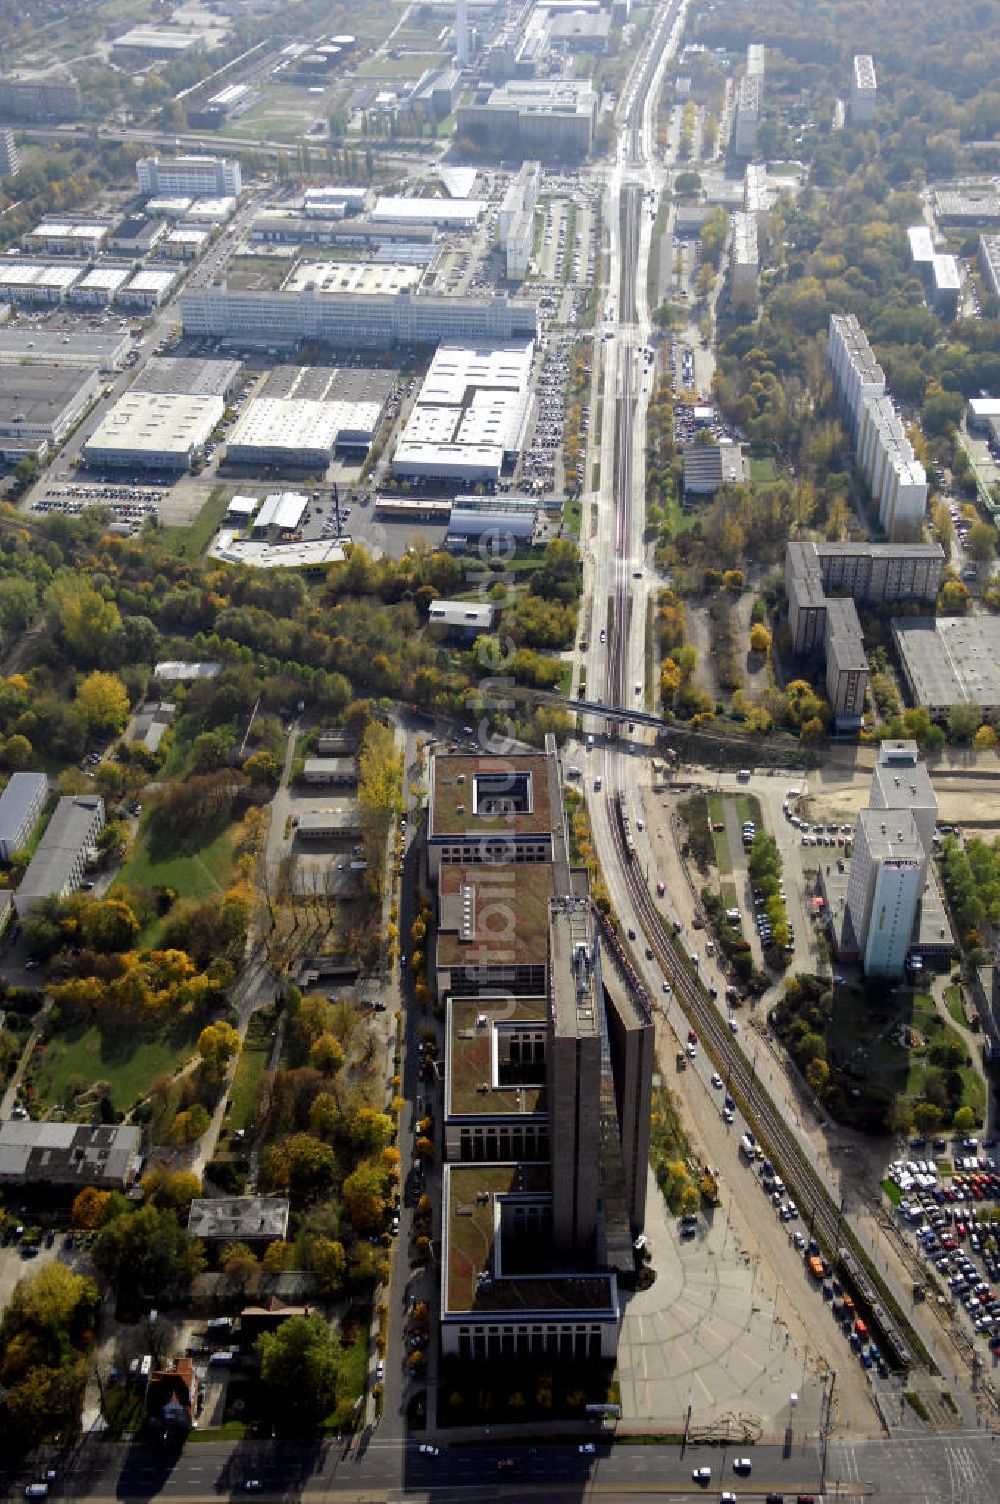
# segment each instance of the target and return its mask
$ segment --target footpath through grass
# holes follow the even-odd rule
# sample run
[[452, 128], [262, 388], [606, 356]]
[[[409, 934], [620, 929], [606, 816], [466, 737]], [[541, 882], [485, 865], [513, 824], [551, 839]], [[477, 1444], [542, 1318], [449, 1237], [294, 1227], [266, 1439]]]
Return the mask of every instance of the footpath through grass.
[[228, 885], [233, 863], [234, 827], [228, 826], [216, 833], [203, 846], [187, 845], [165, 837], [151, 817], [142, 823], [134, 849], [118, 876], [120, 885], [126, 887], [171, 887], [182, 897], [201, 899], [222, 894]]

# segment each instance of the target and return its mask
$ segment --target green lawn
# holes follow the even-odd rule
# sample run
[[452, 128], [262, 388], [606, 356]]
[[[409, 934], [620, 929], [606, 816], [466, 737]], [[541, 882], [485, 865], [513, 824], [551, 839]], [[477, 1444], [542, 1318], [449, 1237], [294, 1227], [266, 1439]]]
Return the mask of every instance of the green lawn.
[[777, 478], [777, 472], [774, 460], [770, 457], [754, 458], [750, 459], [750, 478], [753, 483], [760, 484], [768, 484], [774, 482]]
[[233, 833], [231, 827], [226, 827], [202, 845], [193, 842], [185, 847], [165, 842], [149, 818], [143, 821], [134, 850], [121, 871], [118, 882], [122, 887], [173, 887], [179, 896], [200, 899], [221, 895], [228, 884], [233, 858]]
[[[964, 1040], [943, 1021], [931, 996], [901, 988], [874, 1004], [871, 996], [854, 989], [837, 989], [828, 1039], [834, 1057], [853, 1070], [857, 1078], [898, 1098], [916, 1101], [924, 1097], [928, 1074], [936, 1068], [928, 1052], [934, 1046], [955, 1046], [966, 1056]], [[976, 1067], [963, 1064], [957, 1068], [963, 1085], [962, 1104], [970, 1106], [981, 1123], [984, 1117], [986, 1097], [983, 1079]], [[910, 1043], [903, 1044], [900, 1029], [905, 1029]]]
[[962, 988], [955, 984], [950, 984], [945, 989], [943, 994], [948, 1013], [955, 1022], [965, 1029], [969, 1026], [964, 1005]]
[[[712, 836], [716, 865], [721, 875], [731, 874], [732, 865], [727, 833], [724, 827], [721, 831], [712, 830]], [[709, 818], [712, 823], [725, 825], [725, 815], [724, 798], [720, 793], [708, 794], [708, 810]]]
[[225, 486], [219, 485], [213, 488], [198, 515], [190, 525], [169, 526], [162, 529], [161, 538], [174, 554], [195, 558], [202, 554], [221, 524], [228, 506], [229, 490]]
[[563, 505], [562, 524], [564, 532], [568, 535], [579, 537], [581, 521], [581, 504], [579, 500], [567, 498]]
[[38, 1099], [47, 1106], [65, 1103], [71, 1082], [108, 1082], [116, 1110], [127, 1110], [143, 1095], [157, 1076], [174, 1071], [193, 1051], [196, 1041], [194, 1032], [165, 1032], [143, 1037], [104, 1034], [94, 1025], [56, 1036], [36, 1057], [41, 1063], [33, 1074]]
[[230, 1094], [230, 1107], [226, 1117], [226, 1127], [229, 1133], [239, 1130], [245, 1130], [253, 1109], [256, 1087], [266, 1066], [270, 1047], [269, 1043], [248, 1041], [240, 1056]]
[[747, 821], [752, 821], [758, 831], [763, 830], [763, 825], [761, 808], [757, 797], [751, 794], [740, 793], [735, 796], [736, 800], [737, 812], [741, 825]]

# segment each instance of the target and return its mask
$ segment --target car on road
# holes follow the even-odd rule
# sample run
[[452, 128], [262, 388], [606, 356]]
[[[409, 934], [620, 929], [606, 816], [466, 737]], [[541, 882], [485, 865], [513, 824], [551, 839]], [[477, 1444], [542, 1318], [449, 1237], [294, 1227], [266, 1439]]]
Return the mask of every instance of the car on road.
[[433, 1457], [440, 1456], [440, 1448], [430, 1443], [421, 1443], [418, 1449], [420, 1454]]
[[725, 1489], [720, 1495], [720, 1504], [737, 1504], [737, 1497], [735, 1493]]
[[697, 1055], [697, 1046], [693, 1044], [689, 1043], [686, 1048], [686, 1052], [689, 1059], [695, 1059]]
[[743, 1476], [749, 1476], [752, 1471], [752, 1462], [750, 1458], [744, 1457], [734, 1459], [732, 1465], [734, 1473]]
[[242, 1486], [244, 1492], [258, 1492], [262, 1491], [262, 1484], [261, 1480], [255, 1478], [251, 1478], [245, 1480]]
[[692, 1470], [692, 1481], [697, 1483], [705, 1488], [711, 1480], [711, 1469], [708, 1467], [700, 1467]]
[[508, 1457], [506, 1458], [498, 1459], [496, 1466], [497, 1471], [512, 1471], [517, 1467], [516, 1459]]
[[596, 1451], [595, 1444], [591, 1442], [578, 1444], [578, 1453], [584, 1455], [594, 1455]]
[[384, 1378], [385, 1368], [384, 1360], [380, 1359], [376, 1361], [375, 1370], [375, 1378], [377, 1382], [381, 1382]]
[[723, 1081], [718, 1072], [712, 1074], [711, 1085], [716, 1089], [721, 1089], [723, 1085]]

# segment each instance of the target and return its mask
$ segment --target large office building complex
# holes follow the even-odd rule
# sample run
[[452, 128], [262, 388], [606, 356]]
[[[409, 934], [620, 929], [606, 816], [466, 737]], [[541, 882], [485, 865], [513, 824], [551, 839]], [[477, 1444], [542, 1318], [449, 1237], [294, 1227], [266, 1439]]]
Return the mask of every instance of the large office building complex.
[[0, 116], [18, 121], [65, 121], [74, 119], [79, 115], [81, 106], [80, 90], [74, 78], [57, 69], [44, 72], [21, 71], [0, 77]]
[[429, 297], [407, 293], [376, 295], [324, 293], [308, 289], [298, 292], [231, 292], [217, 285], [202, 291], [182, 293], [178, 305], [185, 334], [275, 349], [309, 340], [336, 345], [379, 347], [400, 344], [437, 344], [441, 339], [508, 340], [523, 336], [533, 339], [537, 332], [537, 311], [533, 304], [512, 301], [502, 294], [491, 297]]
[[542, 1357], [588, 1360], [615, 1356], [620, 1322], [617, 1275], [634, 1268], [633, 1242], [644, 1222], [653, 1052], [652, 1017], [645, 996], [630, 990], [612, 955], [603, 954], [599, 918], [590, 900], [586, 873], [569, 868], [558, 767], [551, 743], [544, 755], [474, 758], [441, 754], [432, 763], [430, 807], [435, 859], [440, 913], [435, 973], [446, 1016], [441, 1313], [442, 1351], [467, 1360]]
[[885, 391], [885, 377], [855, 316], [851, 315], [831, 315], [828, 342], [828, 360], [838, 400], [854, 445], [857, 463], [879, 505], [879, 524], [893, 542], [917, 541], [927, 502], [927, 475], [917, 458], [898, 412]]
[[139, 191], [149, 196], [183, 196], [194, 198], [238, 197], [243, 189], [239, 160], [191, 155], [171, 158], [149, 157], [139, 159], [136, 166]]
[[597, 116], [598, 96], [589, 82], [563, 79], [509, 80], [468, 105], [459, 105], [457, 113], [457, 135], [467, 137], [478, 144], [502, 151], [547, 159], [585, 156], [592, 147]]
[[872, 56], [864, 54], [853, 57], [849, 118], [852, 126], [866, 126], [874, 123], [877, 95], [876, 74]]
[[933, 602], [940, 588], [945, 559], [938, 544], [893, 545], [889, 544], [790, 542], [785, 549], [785, 583], [793, 650], [799, 656], [822, 653], [826, 664], [826, 688], [838, 729], [856, 729], [862, 724], [868, 669], [856, 603], [876, 605], [898, 602]]

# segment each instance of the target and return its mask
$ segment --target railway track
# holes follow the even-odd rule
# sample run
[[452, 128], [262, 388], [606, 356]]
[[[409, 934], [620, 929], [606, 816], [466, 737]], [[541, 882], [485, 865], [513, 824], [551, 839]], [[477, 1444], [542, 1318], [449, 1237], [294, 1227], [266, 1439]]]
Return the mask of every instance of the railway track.
[[[627, 821], [615, 816], [624, 808], [627, 792], [618, 721], [608, 719], [607, 791], [610, 837], [634, 914], [659, 967], [670, 981], [679, 1004], [759, 1140], [785, 1180], [810, 1231], [831, 1258], [855, 1273], [868, 1287], [868, 1303], [878, 1311], [882, 1333], [898, 1367], [908, 1368], [913, 1361], [911, 1342], [892, 1312], [899, 1308], [877, 1274], [818, 1171], [767, 1092], [714, 1003], [681, 953], [638, 867]], [[630, 532], [633, 486], [632, 437], [636, 411], [633, 346], [629, 331], [622, 346], [615, 410], [614, 490], [615, 516], [615, 564], [604, 704], [624, 707], [629, 703], [627, 675], [631, 604]], [[620, 323], [630, 327], [636, 323], [643, 189], [639, 183], [623, 183], [619, 197], [620, 254], [619, 295]], [[627, 138], [630, 165], [643, 164], [642, 122], [645, 99], [655, 74], [659, 47], [651, 45], [622, 121]]]

